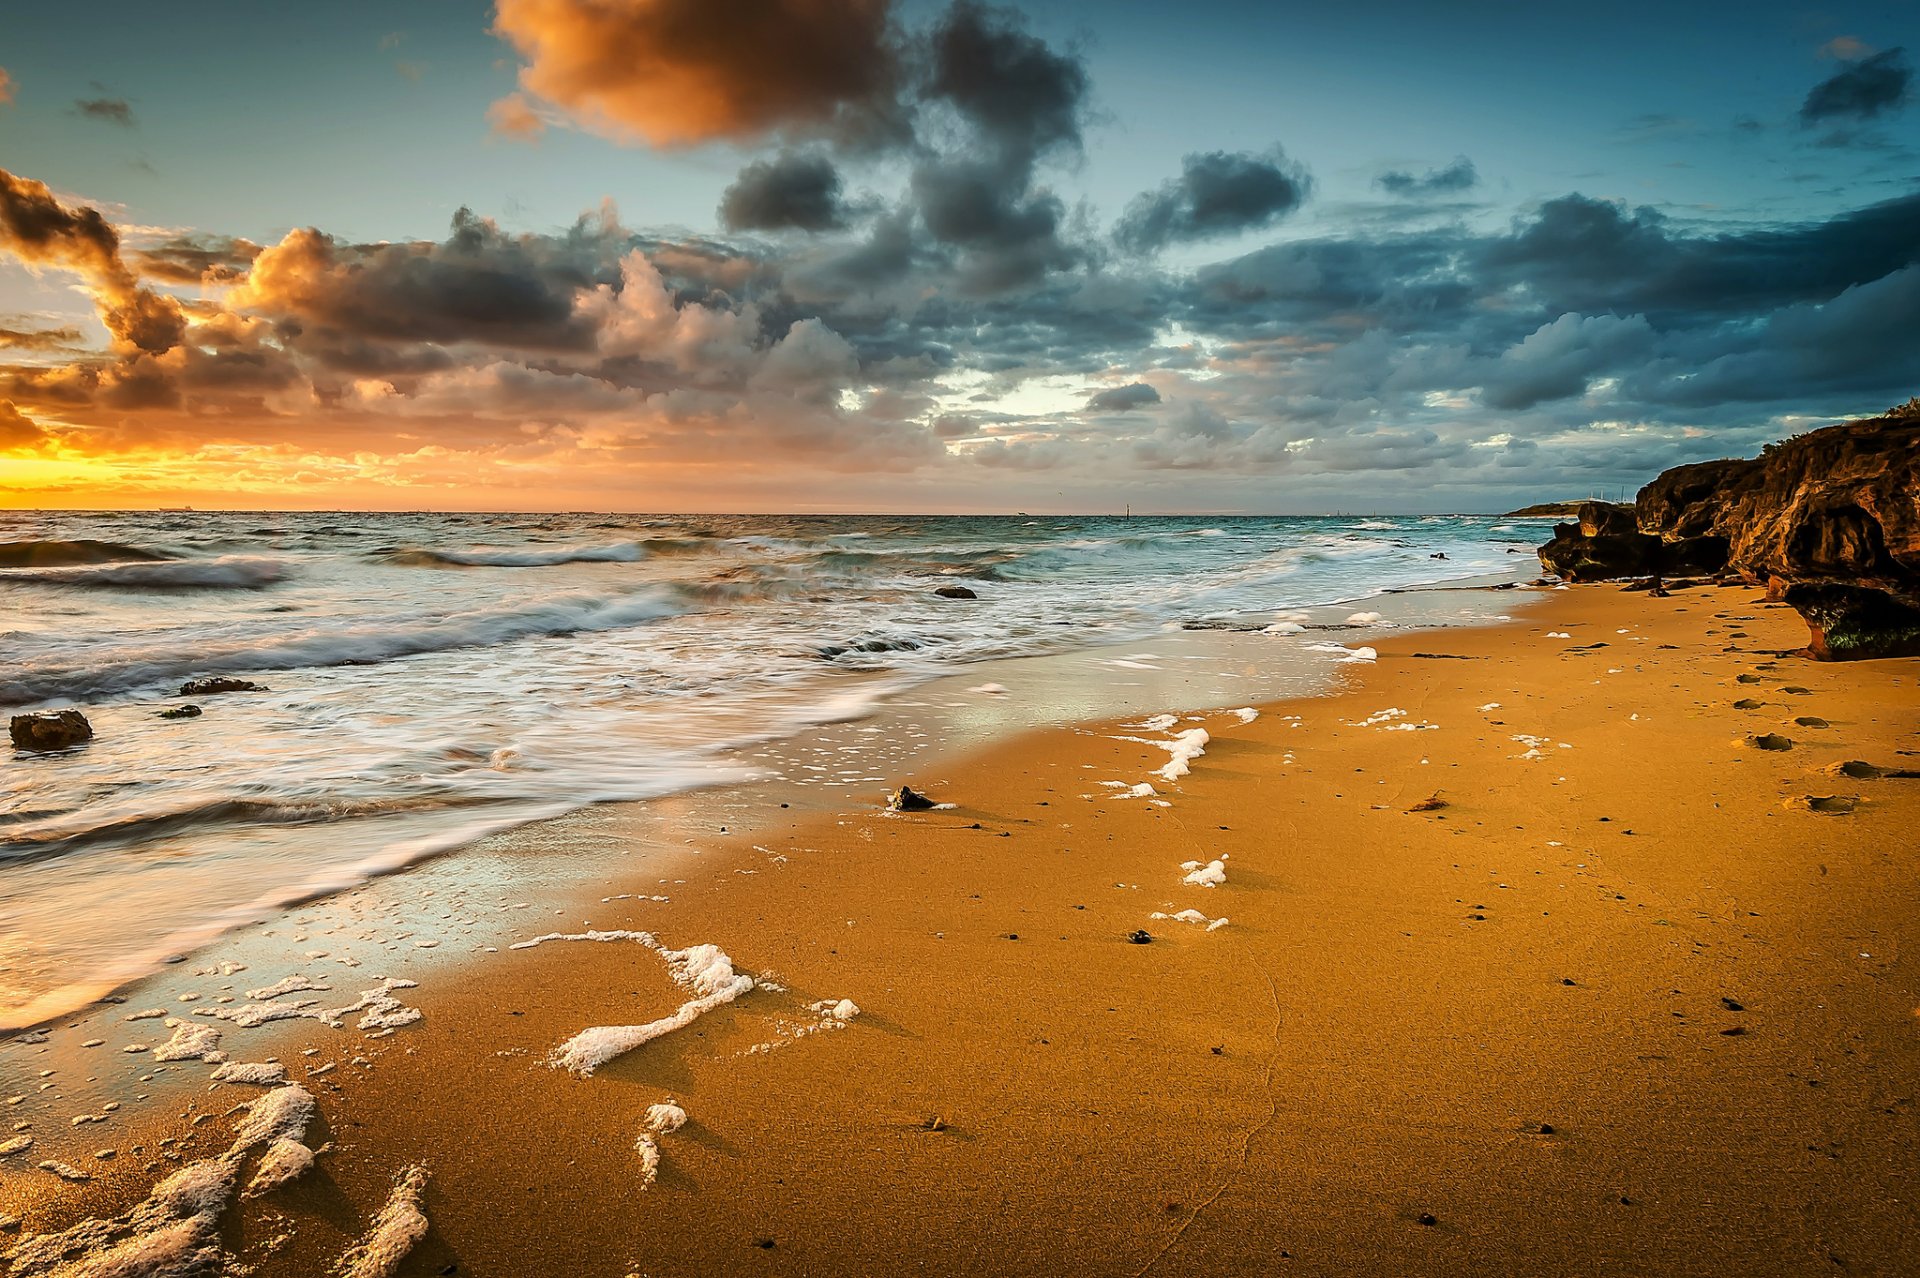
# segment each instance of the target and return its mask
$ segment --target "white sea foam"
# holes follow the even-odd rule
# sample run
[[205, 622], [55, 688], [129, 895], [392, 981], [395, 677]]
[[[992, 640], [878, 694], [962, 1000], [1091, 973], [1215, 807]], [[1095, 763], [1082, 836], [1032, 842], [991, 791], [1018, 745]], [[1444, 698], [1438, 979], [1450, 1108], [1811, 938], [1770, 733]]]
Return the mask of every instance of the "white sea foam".
[[276, 1139], [302, 1141], [307, 1127], [317, 1112], [315, 1097], [300, 1084], [292, 1083], [270, 1090], [247, 1105], [245, 1116], [236, 1129], [234, 1150], [245, 1151]]
[[635, 563], [646, 557], [644, 549], [633, 541], [607, 545], [557, 548], [552, 550], [517, 550], [481, 549], [460, 551], [435, 549], [407, 549], [389, 553], [387, 557], [395, 562], [457, 566], [536, 567], [589, 562]]
[[246, 991], [246, 997], [251, 1000], [260, 1001], [268, 1001], [289, 993], [308, 991], [327, 991], [332, 988], [325, 984], [319, 983], [304, 974], [293, 974], [267, 987]]
[[244, 1197], [255, 1197], [269, 1192], [300, 1177], [313, 1166], [315, 1155], [313, 1150], [300, 1141], [278, 1136], [270, 1141], [244, 1191]]
[[287, 1073], [285, 1065], [277, 1062], [253, 1063], [229, 1062], [219, 1066], [210, 1077], [210, 1082], [244, 1084], [269, 1087], [276, 1087], [287, 1082]]
[[1349, 649], [1343, 645], [1327, 643], [1306, 644], [1308, 650], [1341, 655], [1345, 662], [1371, 662], [1377, 660], [1377, 651], [1368, 645]]
[[1162, 713], [1154, 715], [1140, 722], [1124, 724], [1123, 726], [1147, 731], [1168, 732], [1180, 722], [1178, 715]]
[[392, 1278], [405, 1258], [427, 1233], [428, 1222], [421, 1205], [428, 1176], [424, 1167], [414, 1166], [404, 1170], [369, 1229], [342, 1259], [336, 1271], [338, 1278]]
[[155, 1059], [162, 1062], [192, 1060], [221, 1061], [225, 1056], [218, 1050], [222, 1035], [220, 1030], [213, 1026], [195, 1024], [181, 1019], [169, 1017], [164, 1025], [173, 1031], [169, 1041], [154, 1050]]
[[1182, 731], [1170, 743], [1163, 743], [1171, 756], [1168, 763], [1153, 774], [1170, 783], [1190, 773], [1192, 760], [1204, 755], [1211, 736], [1202, 727]]
[[172, 560], [45, 568], [0, 568], [0, 582], [30, 582], [35, 584], [128, 589], [257, 589], [279, 582], [290, 573], [286, 561], [247, 556], [227, 556], [204, 560]]
[[1244, 724], [1250, 724], [1260, 718], [1260, 712], [1257, 708], [1245, 707], [1227, 711]]
[[686, 1111], [675, 1103], [669, 1101], [650, 1106], [643, 1120], [641, 1132], [636, 1139], [635, 1147], [641, 1161], [642, 1188], [650, 1186], [656, 1181], [661, 1156], [660, 1138], [683, 1127], [689, 1119]]
[[1277, 622], [1263, 628], [1262, 633], [1272, 635], [1284, 635], [1302, 633], [1306, 627], [1300, 623], [1287, 621], [1289, 622]]
[[1224, 860], [1217, 859], [1204, 864], [1197, 861], [1183, 862], [1181, 869], [1188, 871], [1181, 881], [1185, 884], [1195, 886], [1214, 887], [1225, 883], [1227, 878]]
[[1383, 624], [1386, 620], [1382, 613], [1370, 611], [1362, 611], [1350, 614], [1346, 619], [1347, 624], [1361, 626], [1371, 626]]
[[537, 940], [610, 939], [633, 939], [658, 950], [667, 963], [672, 980], [695, 995], [670, 1015], [642, 1025], [589, 1027], [558, 1047], [549, 1063], [582, 1077], [589, 1076], [602, 1064], [669, 1033], [687, 1027], [704, 1014], [730, 1002], [754, 988], [753, 977], [733, 971], [731, 959], [714, 944], [701, 944], [679, 951], [662, 949], [650, 934], [636, 933], [615, 937], [592, 933], [575, 936], [547, 936]]

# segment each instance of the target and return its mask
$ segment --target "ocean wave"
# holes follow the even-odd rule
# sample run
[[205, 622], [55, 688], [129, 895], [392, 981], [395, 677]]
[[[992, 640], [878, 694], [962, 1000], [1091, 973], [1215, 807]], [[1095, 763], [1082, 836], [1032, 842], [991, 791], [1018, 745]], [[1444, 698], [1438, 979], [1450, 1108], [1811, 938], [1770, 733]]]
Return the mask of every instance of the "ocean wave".
[[646, 551], [635, 541], [601, 546], [566, 547], [550, 550], [480, 550], [458, 551], [416, 547], [403, 547], [376, 553], [388, 562], [408, 566], [443, 567], [545, 567], [580, 562], [637, 562], [646, 557]]
[[286, 578], [290, 566], [282, 560], [245, 556], [223, 556], [205, 560], [172, 559], [152, 561], [90, 564], [85, 566], [0, 568], [0, 583], [12, 582], [92, 588], [145, 589], [260, 589]]
[[90, 539], [58, 540], [29, 539], [0, 543], [0, 567], [17, 568], [42, 568], [111, 563], [162, 561], [172, 559], [174, 555], [129, 544]]
[[414, 655], [496, 645], [524, 639], [618, 629], [685, 613], [687, 606], [675, 593], [657, 589], [631, 595], [564, 597], [529, 606], [474, 611], [266, 636], [245, 643], [203, 644], [187, 649], [135, 650], [89, 664], [58, 668], [42, 665], [13, 677], [0, 665], [0, 704], [24, 704], [60, 697], [83, 698], [172, 682], [209, 673], [231, 674], [377, 663]]

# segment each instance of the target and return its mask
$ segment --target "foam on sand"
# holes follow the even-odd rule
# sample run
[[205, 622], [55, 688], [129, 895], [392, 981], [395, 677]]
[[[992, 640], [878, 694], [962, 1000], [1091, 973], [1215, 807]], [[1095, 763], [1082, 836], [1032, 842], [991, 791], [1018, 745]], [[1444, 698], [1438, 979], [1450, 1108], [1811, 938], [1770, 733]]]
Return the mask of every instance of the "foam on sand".
[[590, 933], [569, 935], [552, 934], [514, 946], [521, 949], [552, 940], [632, 940], [660, 952], [675, 983], [695, 995], [670, 1015], [642, 1025], [591, 1027], [578, 1033], [556, 1050], [548, 1063], [581, 1077], [590, 1076], [599, 1066], [668, 1033], [684, 1028], [706, 1013], [730, 1002], [754, 988], [754, 978], [734, 971], [730, 957], [712, 944], [695, 945], [683, 950], [667, 950], [649, 933]]
[[299, 1141], [281, 1137], [271, 1141], [243, 1192], [244, 1197], [256, 1197], [272, 1191], [298, 1178], [311, 1168], [315, 1159], [314, 1151]]
[[343, 1257], [336, 1271], [340, 1278], [392, 1278], [405, 1258], [427, 1233], [428, 1222], [422, 1209], [422, 1199], [429, 1176], [424, 1168], [416, 1165], [402, 1173], [384, 1206], [367, 1232]]
[[1250, 707], [1244, 707], [1227, 711], [1234, 716], [1243, 724], [1251, 724], [1260, 717], [1260, 710]]
[[1380, 625], [1385, 623], [1385, 618], [1381, 613], [1372, 611], [1363, 611], [1350, 614], [1346, 619], [1347, 625], [1366, 626]]
[[1163, 912], [1155, 912], [1150, 915], [1150, 919], [1176, 921], [1196, 925], [1202, 925], [1206, 931], [1211, 932], [1227, 925], [1230, 921], [1225, 917], [1210, 919], [1200, 911], [1189, 908], [1170, 914]]
[[328, 991], [332, 987], [317, 982], [304, 974], [293, 974], [269, 986], [259, 989], [246, 991], [246, 998], [259, 1002], [269, 1001], [289, 993], [308, 991]]
[[277, 1139], [302, 1141], [307, 1127], [315, 1115], [317, 1107], [313, 1095], [299, 1084], [294, 1083], [273, 1089], [250, 1103], [246, 1108], [246, 1116], [237, 1128], [233, 1151], [242, 1152]]
[[244, 1084], [268, 1087], [277, 1087], [287, 1082], [286, 1066], [279, 1063], [250, 1063], [228, 1062], [220, 1066], [211, 1076], [210, 1081], [215, 1084], [226, 1083]]
[[1342, 645], [1327, 643], [1306, 644], [1307, 650], [1320, 652], [1340, 654], [1345, 663], [1364, 662], [1372, 662], [1377, 660], [1377, 651], [1373, 647], [1363, 646], [1350, 649]]
[[163, 1062], [194, 1060], [219, 1061], [226, 1059], [218, 1049], [222, 1034], [215, 1026], [197, 1024], [170, 1017], [165, 1020], [165, 1026], [174, 1031], [169, 1041], [154, 1050], [155, 1060]]
[[1171, 782], [1189, 774], [1191, 761], [1205, 754], [1205, 748], [1210, 741], [1210, 736], [1203, 727], [1183, 730], [1169, 743], [1159, 743], [1170, 752], [1171, 758], [1167, 764], [1153, 773], [1162, 779]]
[[647, 1111], [635, 1147], [641, 1159], [643, 1188], [650, 1186], [656, 1181], [660, 1160], [660, 1138], [683, 1127], [689, 1119], [686, 1111], [670, 1100], [665, 1103], [653, 1104]]
[[40, 1235], [22, 1241], [5, 1255], [14, 1278], [184, 1278], [229, 1273], [218, 1230], [218, 1218], [230, 1198], [240, 1162], [238, 1154], [232, 1153], [189, 1164], [157, 1184], [144, 1201], [118, 1218], [85, 1220], [60, 1233]]
[[1187, 872], [1182, 880], [1184, 884], [1196, 886], [1213, 887], [1223, 884], [1227, 881], [1226, 868], [1223, 860], [1217, 859], [1204, 864], [1198, 861], [1189, 861], [1182, 864], [1181, 868]]

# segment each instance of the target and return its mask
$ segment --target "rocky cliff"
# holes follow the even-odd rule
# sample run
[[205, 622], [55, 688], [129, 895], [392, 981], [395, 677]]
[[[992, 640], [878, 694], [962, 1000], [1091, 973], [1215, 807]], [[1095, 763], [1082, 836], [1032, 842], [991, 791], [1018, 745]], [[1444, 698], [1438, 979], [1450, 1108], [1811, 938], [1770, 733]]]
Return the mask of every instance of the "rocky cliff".
[[1795, 607], [1810, 624], [1809, 652], [1825, 660], [1920, 655], [1920, 402], [1912, 401], [1884, 416], [1825, 428], [1769, 446], [1758, 459], [1704, 462], [1670, 469], [1640, 491], [1629, 519], [1623, 506], [1583, 512], [1581, 525], [1557, 525], [1555, 540], [1540, 549], [1543, 565], [1573, 580], [1716, 570], [1722, 567], [1769, 588], [1770, 595]]

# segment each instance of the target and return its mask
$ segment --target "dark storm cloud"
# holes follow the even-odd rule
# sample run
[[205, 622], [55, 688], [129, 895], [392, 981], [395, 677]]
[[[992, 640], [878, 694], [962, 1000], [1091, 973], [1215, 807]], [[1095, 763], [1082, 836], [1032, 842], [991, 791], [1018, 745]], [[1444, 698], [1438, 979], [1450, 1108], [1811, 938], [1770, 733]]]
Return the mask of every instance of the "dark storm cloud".
[[316, 337], [408, 343], [474, 343], [534, 349], [583, 349], [591, 344], [591, 330], [574, 320], [574, 294], [594, 282], [608, 255], [584, 221], [568, 236], [508, 236], [493, 223], [461, 209], [445, 242], [346, 244], [314, 229], [296, 231], [259, 254], [236, 296], [243, 306], [291, 322], [295, 334], [316, 328]]
[[1080, 149], [1083, 110], [1090, 86], [1085, 66], [1078, 57], [1053, 50], [1045, 42], [1025, 31], [1019, 13], [962, 0], [949, 10], [930, 36], [930, 72], [924, 91], [927, 100], [947, 103], [970, 121], [1001, 162], [1011, 167], [1029, 167], [1052, 148]]
[[1160, 393], [1150, 384], [1135, 382], [1127, 385], [1105, 389], [1091, 396], [1088, 403], [1089, 410], [1099, 412], [1119, 412], [1142, 408], [1163, 402]]
[[1531, 220], [1484, 246], [1479, 263], [1491, 281], [1529, 290], [1548, 306], [1563, 311], [1640, 311], [1671, 319], [1736, 314], [1832, 297], [1845, 288], [1877, 279], [1920, 257], [1920, 195], [1904, 196], [1821, 221], [1747, 230], [1685, 234], [1660, 213], [1573, 194], [1545, 203]]
[[122, 99], [101, 97], [92, 99], [83, 99], [75, 101], [73, 111], [83, 117], [130, 128], [135, 125], [135, 118], [130, 104]]
[[1278, 148], [1264, 155], [1218, 152], [1188, 155], [1183, 159], [1181, 176], [1134, 198], [1116, 226], [1115, 240], [1133, 253], [1148, 254], [1171, 244], [1205, 240], [1269, 226], [1300, 206], [1312, 187], [1305, 169], [1287, 160]]
[[1431, 195], [1457, 194], [1472, 189], [1479, 184], [1479, 176], [1472, 161], [1463, 155], [1444, 168], [1429, 170], [1422, 175], [1396, 170], [1380, 174], [1375, 183], [1392, 195], [1405, 198], [1415, 198]]
[[830, 159], [823, 155], [785, 152], [775, 157], [747, 165], [723, 195], [719, 210], [722, 224], [730, 230], [798, 230], [817, 232], [839, 229], [845, 225], [847, 213], [842, 201], [842, 178]]
[[1907, 102], [1912, 73], [1903, 48], [1892, 48], [1846, 64], [1841, 70], [1809, 91], [1800, 109], [1799, 118], [1804, 126], [1828, 121], [1871, 119], [1898, 109]]
[[1062, 235], [1068, 214], [1062, 200], [1035, 184], [1036, 168], [1045, 157], [1079, 155], [1089, 80], [1079, 57], [1057, 51], [1025, 30], [1019, 14], [962, 0], [945, 14], [927, 38], [922, 55], [926, 65], [925, 82], [917, 86], [924, 111], [949, 110], [963, 137], [956, 146], [941, 147], [939, 120], [922, 121], [921, 158], [914, 167], [909, 195], [935, 245], [950, 250], [959, 288], [974, 295], [1034, 287], [1050, 272], [1068, 269], [1088, 258], [1088, 250]]

